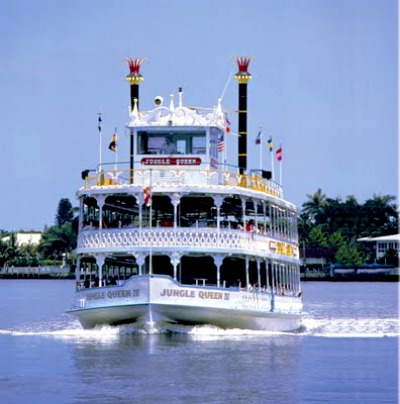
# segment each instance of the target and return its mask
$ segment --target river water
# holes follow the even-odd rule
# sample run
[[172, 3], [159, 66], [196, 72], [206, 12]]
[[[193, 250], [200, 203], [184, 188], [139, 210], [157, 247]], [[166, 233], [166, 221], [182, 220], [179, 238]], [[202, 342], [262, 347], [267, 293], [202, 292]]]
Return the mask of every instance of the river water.
[[397, 283], [317, 282], [303, 282], [303, 301], [307, 314], [299, 333], [274, 333], [239, 330], [222, 330], [211, 327], [176, 327], [173, 333], [144, 334], [128, 326], [83, 330], [76, 320], [65, 313], [73, 299], [74, 280], [0, 280], [0, 403], [264, 403], [398, 403], [399, 352], [398, 287]]

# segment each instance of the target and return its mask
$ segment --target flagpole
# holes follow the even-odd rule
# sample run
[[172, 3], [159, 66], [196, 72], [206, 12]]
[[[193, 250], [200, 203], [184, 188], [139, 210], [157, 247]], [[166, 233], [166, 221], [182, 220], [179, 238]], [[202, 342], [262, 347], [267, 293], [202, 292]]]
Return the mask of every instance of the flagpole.
[[[282, 156], [279, 161], [280, 165], [280, 184], [282, 187]], [[281, 154], [282, 152], [282, 144], [280, 144]]]
[[263, 134], [262, 129], [262, 127], [260, 127], [260, 164], [261, 176], [262, 174], [262, 155], [263, 153], [262, 154], [263, 145], [262, 132]]
[[117, 137], [117, 127], [113, 128], [115, 129], [115, 144], [116, 142], [115, 151], [115, 160], [114, 169], [116, 175], [117, 170], [118, 154]]
[[274, 157], [273, 148], [272, 135], [270, 135], [271, 144], [270, 148], [271, 164], [272, 178], [273, 182], [275, 180], [274, 165]]
[[227, 160], [226, 162], [227, 149], [226, 151], [227, 147], [227, 137], [225, 132], [224, 147], [223, 156], [224, 162], [223, 167], [223, 171], [226, 172], [226, 166]]
[[102, 120], [101, 113], [98, 113], [99, 117], [98, 118], [98, 122], [99, 140], [99, 172], [103, 171], [102, 170], [102, 131], [101, 124]]
[[221, 100], [222, 100], [224, 96], [227, 89], [229, 83], [231, 79], [233, 74], [233, 70], [231, 70], [230, 74], [223, 90], [221, 97], [220, 96]]
[[271, 154], [271, 159], [272, 175], [272, 180], [275, 180], [275, 173], [274, 166], [274, 162], [273, 149], [270, 154]]

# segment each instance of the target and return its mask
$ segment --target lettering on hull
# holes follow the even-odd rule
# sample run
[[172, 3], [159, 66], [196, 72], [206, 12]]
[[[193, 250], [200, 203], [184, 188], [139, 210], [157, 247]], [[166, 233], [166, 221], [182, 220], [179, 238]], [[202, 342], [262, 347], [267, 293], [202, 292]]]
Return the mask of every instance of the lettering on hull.
[[164, 289], [160, 292], [160, 296], [165, 297], [191, 298], [209, 299], [222, 300], [230, 300], [230, 293], [215, 292], [207, 291], [197, 291], [196, 295], [196, 291], [190, 290], [165, 289]]
[[126, 290], [117, 290], [101, 291], [89, 293], [85, 296], [87, 301], [96, 300], [115, 299], [124, 298], [139, 297], [140, 295], [140, 290], [138, 289], [130, 289]]

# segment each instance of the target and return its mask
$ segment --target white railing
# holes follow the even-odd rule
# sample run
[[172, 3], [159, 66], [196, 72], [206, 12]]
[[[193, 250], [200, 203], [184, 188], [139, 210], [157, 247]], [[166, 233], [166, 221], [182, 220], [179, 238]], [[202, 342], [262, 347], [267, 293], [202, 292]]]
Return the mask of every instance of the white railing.
[[[144, 249], [153, 248], [172, 249], [186, 251], [214, 251], [238, 253], [245, 252], [252, 252], [260, 254], [271, 253], [277, 253], [277, 241], [265, 235], [229, 229], [205, 228], [146, 228], [116, 229], [90, 230], [82, 230], [79, 236], [77, 251], [78, 253], [87, 252], [94, 252], [97, 250], [105, 250], [114, 251], [120, 249], [126, 250], [126, 248]], [[291, 245], [293, 254], [289, 253], [285, 250], [282, 254], [294, 257], [298, 257], [298, 249], [295, 245], [284, 242], [285, 246]]]
[[[163, 167], [140, 169], [133, 170], [133, 185], [148, 186], [151, 182], [152, 186], [163, 187], [167, 187], [179, 185], [220, 186], [235, 186], [263, 192], [281, 198], [283, 197], [282, 188], [279, 184], [256, 175], [248, 175], [225, 171], [198, 169], [177, 166], [173, 168], [169, 167]], [[89, 189], [99, 187], [117, 187], [126, 186], [131, 184], [130, 175], [130, 170], [107, 170], [85, 178], [85, 189]]]

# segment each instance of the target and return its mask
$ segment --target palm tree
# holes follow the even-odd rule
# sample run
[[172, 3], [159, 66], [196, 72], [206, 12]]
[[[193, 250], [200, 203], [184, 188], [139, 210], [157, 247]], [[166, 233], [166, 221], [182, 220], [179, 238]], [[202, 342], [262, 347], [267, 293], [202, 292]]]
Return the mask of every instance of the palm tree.
[[39, 245], [39, 251], [46, 257], [51, 257], [54, 259], [61, 259], [64, 253], [68, 256], [70, 252], [76, 248], [77, 239], [71, 223], [65, 223], [60, 226], [53, 226], [49, 228], [43, 233], [42, 238]]
[[323, 208], [326, 203], [326, 195], [321, 192], [323, 191], [319, 188], [315, 194], [308, 194], [306, 195], [310, 200], [302, 204], [302, 212], [306, 214], [310, 217], [310, 219], [314, 224], [316, 221], [318, 216], [323, 212]]
[[365, 230], [364, 235], [372, 236], [376, 236], [394, 234], [398, 232], [398, 206], [394, 202], [396, 198], [390, 195], [382, 195], [374, 194], [372, 199], [368, 199], [364, 205], [365, 214], [367, 218], [367, 227]]

